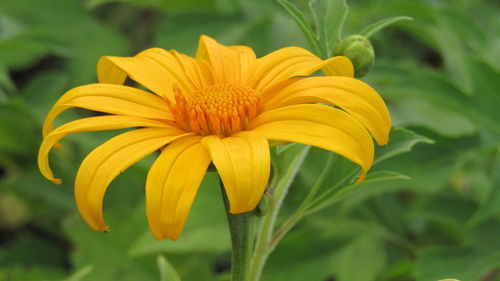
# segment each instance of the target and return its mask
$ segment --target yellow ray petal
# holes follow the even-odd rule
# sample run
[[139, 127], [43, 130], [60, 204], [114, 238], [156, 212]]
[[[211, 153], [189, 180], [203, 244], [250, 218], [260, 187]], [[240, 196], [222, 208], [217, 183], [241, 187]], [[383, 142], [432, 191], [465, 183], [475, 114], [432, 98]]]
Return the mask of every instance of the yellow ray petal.
[[199, 186], [211, 161], [207, 151], [200, 144], [201, 137], [197, 136], [191, 136], [176, 140], [165, 148], [152, 166], [148, 174], [146, 186], [146, 202], [148, 221], [151, 230], [156, 239], [160, 240], [167, 239], [176, 240], [183, 228]]
[[[228, 83], [241, 84], [242, 66], [240, 49], [232, 48], [222, 45], [213, 39], [205, 35], [201, 35], [196, 54], [196, 59], [208, 59], [212, 67], [215, 81], [217, 83]], [[244, 55], [245, 63], [249, 57], [245, 56]]]
[[233, 49], [234, 50], [238, 53], [239, 57], [239, 63], [242, 81], [243, 80], [246, 78], [244, 77], [248, 75], [248, 69], [251, 64], [255, 62], [256, 58], [254, 51], [250, 48], [246, 46], [230, 46], [229, 48]]
[[[178, 63], [182, 66], [183, 70], [186, 74], [187, 78], [189, 79], [196, 89], [201, 89], [209, 86], [214, 84], [214, 79], [212, 75], [212, 71], [208, 64], [207, 60], [198, 60], [177, 52], [175, 50], [171, 50], [170, 53], [177, 59]], [[192, 92], [186, 92], [183, 94], [188, 95], [192, 94]]]
[[83, 161], [78, 171], [75, 182], [75, 196], [78, 208], [83, 218], [92, 229], [97, 230], [106, 231], [107, 227], [102, 216], [102, 205], [104, 194], [108, 186], [113, 179], [133, 164], [161, 147], [178, 138], [188, 135], [179, 130], [171, 128], [144, 128], [130, 131], [114, 137], [92, 151]]
[[352, 64], [343, 57], [335, 57], [324, 61], [306, 50], [298, 47], [287, 47], [276, 51], [256, 60], [249, 68], [248, 72], [249, 74], [245, 83], [249, 86], [261, 92], [264, 92], [275, 85], [288, 79], [299, 76], [308, 76], [323, 68], [329, 69], [331, 74], [353, 76]]
[[324, 66], [323, 69], [324, 73], [329, 76], [337, 76], [354, 77], [354, 67], [351, 61], [348, 57], [342, 56], [337, 56], [327, 60], [330, 62]]
[[291, 84], [280, 91], [272, 95], [267, 95], [262, 97], [262, 102], [265, 108], [274, 108], [286, 105], [319, 102], [338, 106], [350, 114], [362, 123], [370, 132], [374, 137], [378, 144], [382, 145], [387, 143], [392, 121], [387, 108], [384, 102], [374, 89], [362, 81], [346, 77], [312, 77], [297, 81]]
[[248, 129], [263, 134], [267, 139], [282, 141], [296, 142], [319, 147], [339, 154], [348, 159], [361, 166], [363, 172], [359, 179], [362, 180], [373, 163], [374, 144], [370, 136], [366, 130], [358, 121], [348, 114], [338, 109], [323, 105], [313, 104], [307, 105], [299, 105], [289, 106], [268, 111], [258, 116], [250, 125]]
[[292, 84], [299, 80], [306, 79], [310, 78], [308, 77], [295, 77], [283, 81], [273, 85], [273, 86], [268, 88], [264, 91], [261, 94], [261, 100], [266, 101], [266, 97], [268, 99], [278, 93]]
[[99, 82], [103, 83], [124, 84], [124, 77], [128, 76], [153, 92], [163, 97], [173, 98], [173, 85], [177, 85], [185, 92], [191, 92], [196, 90], [195, 86], [187, 75], [179, 61], [174, 55], [160, 48], [152, 48], [141, 52], [133, 57], [122, 57], [104, 56], [99, 60], [97, 68]]
[[43, 140], [38, 153], [38, 164], [41, 174], [46, 178], [56, 183], [60, 183], [60, 179], [55, 179], [52, 170], [50, 169], [48, 156], [51, 149], [59, 140], [72, 133], [108, 130], [120, 129], [134, 127], [157, 127], [170, 128], [172, 126], [162, 122], [135, 117], [125, 116], [99, 116], [81, 119], [63, 125], [50, 132]]
[[259, 202], [268, 182], [270, 169], [270, 162], [269, 145], [266, 139], [261, 135], [254, 132], [240, 132], [230, 137], [222, 138], [215, 136], [208, 136], [202, 139], [202, 144], [209, 152], [213, 162], [216, 167], [223, 182], [230, 204], [230, 212], [234, 214], [253, 210]]
[[125, 72], [119, 67], [107, 58], [108, 57], [103, 56], [99, 60], [97, 64], [97, 71], [98, 81], [101, 83], [105, 83], [122, 85], [125, 84], [127, 77], [127, 73]]
[[76, 107], [113, 114], [141, 117], [142, 118], [162, 120], [173, 120], [172, 113], [164, 100], [159, 97], [142, 90], [126, 86], [107, 84], [90, 84], [83, 86], [77, 87], [67, 92], [59, 99], [48, 113], [43, 126], [43, 135], [46, 136], [52, 129], [53, 122], [57, 117], [63, 111], [72, 107]]
[[249, 210], [253, 210], [259, 202], [268, 184], [270, 175], [270, 160], [269, 142], [263, 135], [249, 131], [241, 131], [232, 135], [232, 137], [241, 138], [247, 141], [247, 142], [251, 148], [252, 159], [251, 166], [252, 167], [253, 187], [244, 205], [242, 212]]

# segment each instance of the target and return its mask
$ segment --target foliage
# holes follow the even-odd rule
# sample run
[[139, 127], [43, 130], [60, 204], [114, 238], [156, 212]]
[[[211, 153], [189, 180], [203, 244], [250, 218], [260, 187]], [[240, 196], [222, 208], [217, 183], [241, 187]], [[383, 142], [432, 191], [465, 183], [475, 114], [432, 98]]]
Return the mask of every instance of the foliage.
[[[227, 44], [249, 44], [261, 55], [280, 47], [295, 45], [309, 48], [308, 41], [325, 57], [342, 37], [356, 33], [370, 34], [377, 58], [373, 69], [364, 79], [376, 88], [389, 105], [395, 125], [389, 146], [377, 148], [376, 163], [364, 184], [352, 185], [357, 171], [352, 163], [319, 149], [310, 149], [291, 187], [278, 218], [278, 230], [288, 231], [269, 258], [262, 280], [310, 281], [389, 281], [406, 280], [429, 281], [450, 278], [466, 281], [500, 279], [500, 110], [500, 42], [498, 36], [500, 7], [493, 1], [370, 0], [348, 1], [349, 11], [331, 9], [341, 1], [295, 1], [243, 0], [199, 0], [179, 1], [139, 0], [28, 0], [18, 1], [0, 0], [0, 281], [77, 280], [228, 280], [230, 244], [218, 180], [214, 174], [206, 175], [183, 234], [177, 242], [157, 242], [148, 231], [145, 218], [143, 187], [151, 159], [146, 159], [127, 171], [112, 183], [105, 204], [105, 215], [113, 230], [107, 234], [93, 232], [81, 221], [73, 201], [72, 182], [79, 164], [86, 153], [111, 133], [81, 134], [67, 139], [52, 155], [54, 169], [65, 180], [61, 186], [54, 186], [39, 175], [35, 162], [43, 117], [58, 97], [71, 87], [95, 81], [95, 64], [100, 55], [130, 55], [146, 47], [157, 46], [193, 54], [199, 34], [208, 34]], [[279, 172], [286, 171], [291, 159], [301, 152], [301, 146], [288, 145], [276, 148], [273, 159]], [[305, 12], [295, 18], [310, 33], [306, 36], [282, 8]], [[405, 18], [393, 18], [400, 15], [411, 17], [414, 21], [401, 21], [375, 34], [382, 26]], [[75, 111], [62, 116], [67, 120], [86, 113]], [[334, 22], [324, 13], [335, 13]]]

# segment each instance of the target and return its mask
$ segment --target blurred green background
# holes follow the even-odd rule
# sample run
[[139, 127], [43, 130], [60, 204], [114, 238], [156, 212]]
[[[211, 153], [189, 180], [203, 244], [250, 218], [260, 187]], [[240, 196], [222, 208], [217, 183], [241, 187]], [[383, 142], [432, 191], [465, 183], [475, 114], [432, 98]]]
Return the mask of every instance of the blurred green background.
[[[112, 280], [228, 280], [230, 243], [217, 175], [207, 174], [185, 229], [178, 242], [156, 242], [147, 228], [143, 191], [147, 170], [153, 158], [148, 158], [131, 168], [112, 183], [105, 200], [105, 215], [112, 230], [107, 234], [91, 231], [80, 218], [73, 199], [72, 183], [80, 161], [94, 147], [116, 133], [86, 133], [68, 137], [52, 155], [52, 165], [64, 184], [57, 186], [42, 178], [36, 166], [36, 154], [41, 138], [40, 128], [46, 113], [59, 96], [74, 86], [95, 82], [95, 64], [100, 55], [132, 55], [145, 48], [156, 46], [194, 55], [199, 34], [207, 34], [226, 44], [243, 44], [251, 46], [261, 56], [275, 49], [292, 45], [309, 47], [298, 27], [273, 0], [0, 0], [0, 281], [69, 280], [107, 281]], [[379, 149], [379, 160], [371, 172], [386, 176], [387, 180], [367, 182], [367, 188], [309, 217], [292, 230], [272, 255], [264, 271], [263, 281], [386, 281], [407, 280], [430, 281], [451, 277], [466, 281], [499, 281], [500, 275], [500, 2], [493, 0], [349, 0], [350, 11], [343, 36], [358, 32], [366, 25], [386, 17], [403, 15], [413, 17], [415, 21], [398, 23], [371, 38], [377, 57], [374, 69], [363, 79], [376, 88], [388, 104], [396, 127], [406, 128], [393, 130], [391, 156]], [[285, 202], [283, 215], [288, 214], [309, 189], [327, 155], [323, 150], [312, 149]], [[61, 122], [90, 114], [76, 110], [61, 117]], [[341, 162], [332, 169], [333, 174], [342, 173]]]

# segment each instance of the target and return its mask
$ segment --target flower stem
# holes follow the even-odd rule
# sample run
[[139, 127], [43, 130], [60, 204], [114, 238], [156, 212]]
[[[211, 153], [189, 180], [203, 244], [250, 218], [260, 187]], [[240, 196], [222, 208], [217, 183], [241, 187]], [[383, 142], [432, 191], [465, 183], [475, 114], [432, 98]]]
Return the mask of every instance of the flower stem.
[[221, 180], [221, 186], [223, 190], [223, 195], [230, 232], [232, 247], [231, 270], [231, 281], [248, 281], [248, 272], [253, 253], [254, 240], [255, 238], [254, 231], [254, 227], [255, 216], [253, 212], [249, 212], [238, 214], [231, 214], [229, 211], [229, 202]]
[[314, 198], [317, 193], [324, 182], [327, 176], [331, 171], [336, 159], [333, 153], [330, 153], [322, 171], [304, 200], [294, 214], [289, 217], [276, 231], [273, 236], [270, 245], [270, 251], [272, 251], [281, 240], [305, 215], [310, 203]]
[[258, 234], [256, 242], [255, 251], [253, 258], [252, 265], [250, 270], [249, 281], [259, 281], [265, 264], [268, 257], [274, 248], [272, 244], [273, 231], [278, 214], [285, 197], [292, 182], [299, 170], [310, 148], [306, 146], [301, 152], [296, 155], [295, 159], [293, 159], [283, 175], [276, 182], [276, 186], [272, 186], [271, 189], [272, 195], [270, 199], [270, 205], [267, 214], [263, 217]]

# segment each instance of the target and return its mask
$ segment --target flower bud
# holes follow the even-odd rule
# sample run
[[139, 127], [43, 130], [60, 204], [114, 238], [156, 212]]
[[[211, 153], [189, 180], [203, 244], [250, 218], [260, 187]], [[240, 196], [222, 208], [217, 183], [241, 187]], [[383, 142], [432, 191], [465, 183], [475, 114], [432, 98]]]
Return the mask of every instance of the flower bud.
[[375, 56], [374, 50], [372, 45], [370, 41], [365, 37], [361, 35], [352, 35], [345, 38], [335, 47], [334, 51], [334, 55], [339, 56], [345, 56], [352, 60], [355, 70], [355, 77], [361, 77], [366, 75], [370, 69], [374, 62]]

